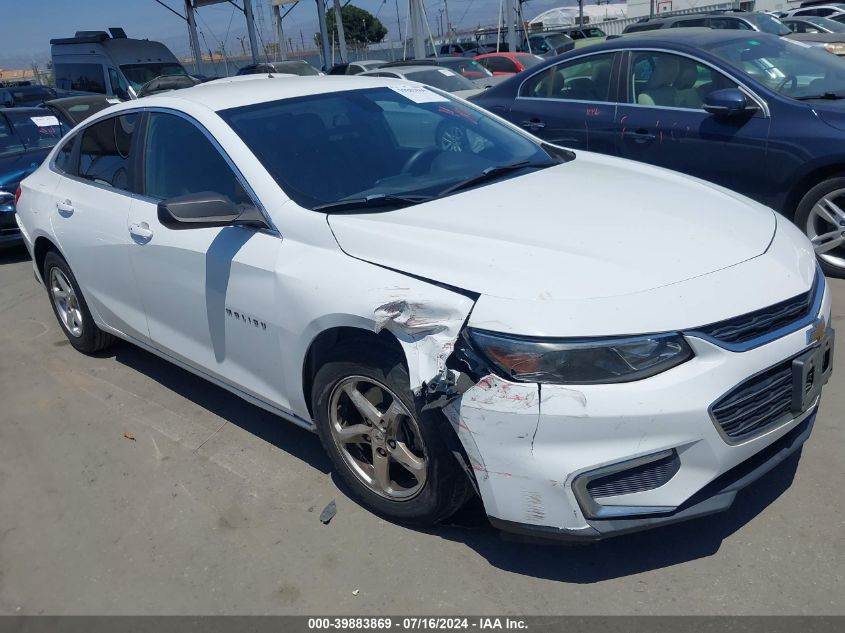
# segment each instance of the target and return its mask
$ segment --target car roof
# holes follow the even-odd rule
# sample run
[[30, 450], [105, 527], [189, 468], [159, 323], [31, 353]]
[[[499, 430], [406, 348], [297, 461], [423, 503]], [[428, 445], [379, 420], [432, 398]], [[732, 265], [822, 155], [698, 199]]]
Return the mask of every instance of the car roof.
[[744, 30], [697, 28], [667, 29], [656, 29], [648, 31], [634, 32], [611, 38], [603, 42], [592, 45], [587, 49], [577, 49], [573, 52], [588, 52], [622, 47], [651, 46], [662, 44], [688, 49], [726, 42], [751, 38], [755, 39], [768, 38], [779, 40], [778, 36], [761, 32]]
[[[362, 75], [335, 75], [317, 76], [273, 75], [258, 74], [216, 80], [191, 87], [125, 102], [103, 111], [103, 115], [129, 109], [160, 106], [164, 107], [197, 106], [214, 111], [285, 99], [359, 89], [375, 88], [398, 84], [407, 85], [404, 80]], [[415, 66], [406, 68], [409, 72], [424, 69], [441, 70], [435, 66], [422, 67]], [[249, 89], [244, 91], [243, 82], [250, 82]], [[402, 72], [402, 68], [394, 68], [390, 70]]]

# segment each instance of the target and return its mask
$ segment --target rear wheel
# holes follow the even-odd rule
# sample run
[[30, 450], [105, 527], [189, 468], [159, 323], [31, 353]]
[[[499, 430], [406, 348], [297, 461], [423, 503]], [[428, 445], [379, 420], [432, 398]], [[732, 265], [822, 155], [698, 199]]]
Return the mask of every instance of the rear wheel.
[[845, 176], [824, 181], [815, 186], [802, 198], [795, 215], [795, 223], [802, 229], [813, 244], [818, 259], [826, 275], [841, 278], [845, 277]]
[[115, 338], [99, 329], [95, 324], [78, 284], [66, 261], [56, 251], [50, 251], [45, 258], [43, 274], [54, 313], [70, 344], [79, 351], [85, 353], [92, 353], [102, 350], [114, 343]]
[[429, 525], [449, 517], [468, 499], [472, 491], [469, 480], [450, 451], [444, 434], [453, 432], [442, 414], [436, 411], [423, 412], [410, 391], [407, 371], [396, 354], [387, 348], [357, 345], [338, 350], [334, 360], [322, 366], [315, 376], [312, 401], [314, 414], [322, 444], [357, 501], [382, 516], [410, 524]]

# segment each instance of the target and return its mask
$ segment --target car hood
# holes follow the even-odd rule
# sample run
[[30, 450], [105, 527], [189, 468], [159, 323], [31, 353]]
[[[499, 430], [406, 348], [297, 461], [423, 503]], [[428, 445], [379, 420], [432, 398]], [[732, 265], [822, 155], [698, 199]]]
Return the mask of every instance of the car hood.
[[704, 275], [761, 255], [771, 242], [776, 228], [774, 212], [735, 193], [677, 173], [637, 163], [581, 151], [573, 161], [422, 204], [390, 212], [348, 215], [330, 215], [328, 221], [341, 249], [353, 257], [481, 294], [510, 299], [547, 301], [628, 295]]
[[818, 118], [829, 126], [841, 131], [845, 131], [845, 99], [840, 100], [816, 100], [803, 102], [810, 107]]

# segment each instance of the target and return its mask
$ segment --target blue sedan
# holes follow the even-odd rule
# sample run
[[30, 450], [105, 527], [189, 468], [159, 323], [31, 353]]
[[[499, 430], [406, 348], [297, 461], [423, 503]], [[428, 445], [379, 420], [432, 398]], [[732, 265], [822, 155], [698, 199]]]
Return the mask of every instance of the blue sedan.
[[[478, 95], [472, 101], [552, 143], [634, 159], [697, 176], [749, 196], [790, 218], [810, 237], [826, 274], [845, 278], [845, 60], [798, 42], [760, 33], [719, 30], [678, 29], [621, 37], [556, 57]], [[461, 150], [461, 130], [447, 130], [443, 139], [452, 149]], [[607, 187], [613, 187], [613, 174], [608, 174]]]

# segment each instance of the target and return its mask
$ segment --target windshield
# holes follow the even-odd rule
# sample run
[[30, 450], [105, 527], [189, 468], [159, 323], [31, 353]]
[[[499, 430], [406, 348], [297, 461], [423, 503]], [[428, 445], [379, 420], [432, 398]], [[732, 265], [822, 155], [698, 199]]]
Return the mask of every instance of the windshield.
[[282, 73], [293, 74], [301, 76], [315, 76], [320, 74], [319, 71], [309, 64], [305, 62], [278, 62], [271, 65], [277, 73]]
[[526, 68], [530, 68], [545, 61], [541, 58], [537, 56], [533, 55], [521, 55], [516, 59]]
[[803, 19], [830, 32], [845, 32], [845, 24], [840, 23], [828, 18], [815, 16], [808, 16]]
[[557, 34], [555, 35], [550, 35], [545, 37], [545, 40], [551, 48], [557, 48], [565, 45], [572, 40], [567, 35], [561, 34]]
[[159, 76], [187, 75], [185, 69], [178, 63], [151, 63], [124, 65], [120, 67], [124, 75], [136, 92], [145, 84]]
[[59, 121], [49, 110], [44, 109], [40, 112], [31, 110], [24, 112], [6, 111], [5, 118], [9, 123], [5, 123], [4, 117], [0, 117], [0, 154], [7, 154], [18, 153], [24, 150], [53, 147], [61, 137], [62, 133]]
[[749, 16], [746, 18], [753, 23], [763, 32], [775, 35], [786, 35], [791, 33], [791, 30], [778, 19], [768, 14], [760, 14], [758, 15]]
[[830, 93], [845, 96], [845, 66], [838, 57], [818, 48], [790, 39], [766, 39], [748, 38], [705, 46], [710, 51], [773, 91], [788, 97], [799, 98]]
[[[422, 86], [396, 82], [393, 86], [328, 93], [245, 106], [219, 113], [250, 148], [286, 193], [301, 206], [311, 209], [329, 204], [375, 196], [408, 196], [437, 197], [448, 189], [491, 168], [526, 163], [527, 170], [552, 164], [553, 158], [540, 145], [499, 122], [490, 115], [452, 100]], [[520, 175], [526, 170], [518, 170], [499, 176]]]
[[471, 79], [475, 79], [494, 76], [491, 72], [477, 62], [466, 58], [442, 58], [438, 61], [438, 65], [444, 66]]
[[450, 70], [449, 69], [430, 69], [415, 71], [409, 71], [403, 73], [407, 79], [431, 86], [450, 92], [475, 89], [475, 87], [468, 79]]
[[597, 27], [592, 27], [590, 28], [586, 28], [582, 29], [582, 31], [586, 37], [590, 38], [595, 37], [605, 37], [606, 33], [601, 29]]

